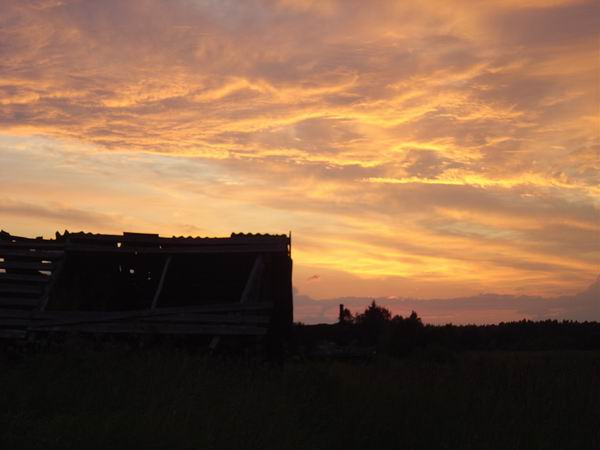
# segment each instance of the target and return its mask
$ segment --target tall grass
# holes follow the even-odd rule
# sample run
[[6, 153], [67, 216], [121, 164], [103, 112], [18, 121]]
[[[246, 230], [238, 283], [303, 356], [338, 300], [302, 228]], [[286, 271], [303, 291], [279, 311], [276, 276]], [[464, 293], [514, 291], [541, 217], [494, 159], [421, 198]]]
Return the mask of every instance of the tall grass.
[[182, 350], [155, 348], [141, 352], [116, 349], [100, 351], [78, 350], [11, 355], [3, 353], [0, 377], [0, 449], [64, 449], [375, 449], [562, 449], [600, 449], [600, 353], [468, 353], [444, 363], [423, 358], [381, 359], [364, 365], [326, 361], [296, 361], [276, 368], [251, 360], [227, 360], [197, 356]]

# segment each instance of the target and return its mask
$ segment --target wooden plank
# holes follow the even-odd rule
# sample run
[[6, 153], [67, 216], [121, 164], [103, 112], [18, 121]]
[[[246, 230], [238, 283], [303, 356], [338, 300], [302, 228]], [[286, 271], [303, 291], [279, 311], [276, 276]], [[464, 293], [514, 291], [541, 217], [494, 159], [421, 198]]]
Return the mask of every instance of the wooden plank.
[[[175, 325], [179, 324], [198, 325], [218, 324], [227, 325], [244, 325], [265, 326], [270, 323], [270, 318], [266, 316], [246, 316], [224, 315], [197, 315], [179, 316], [175, 315], [161, 316], [120, 316], [122, 317], [99, 316], [93, 317], [91, 316], [74, 318], [69, 319], [65, 317], [56, 317], [52, 320], [48, 318], [45, 320], [37, 320], [36, 323], [48, 327], [76, 327], [80, 326], [107, 323], [121, 323], [170, 324]], [[10, 317], [5, 320], [16, 320], [18, 317]], [[0, 315], [0, 321], [3, 320], [1, 313]]]
[[66, 326], [48, 326], [43, 324], [30, 326], [30, 330], [35, 331], [65, 331], [87, 333], [101, 333], [162, 334], [185, 334], [208, 335], [248, 335], [259, 336], [267, 334], [267, 328], [255, 326], [217, 325], [159, 324], [121, 323], [86, 324]]
[[[52, 312], [41, 312], [28, 316], [35, 320], [42, 320], [47, 324], [54, 326], [72, 326], [76, 325], [109, 322], [140, 322], [207, 324], [211, 323], [230, 324], [240, 324], [265, 325], [270, 323], [270, 316], [250, 315], [218, 314], [214, 315], [206, 314], [188, 314], [184, 315], [176, 314], [157, 314], [151, 311], [146, 311], [138, 314], [108, 313], [92, 313]], [[11, 312], [10, 318], [24, 317]], [[0, 311], [0, 317], [3, 317], [1, 310]]]
[[[128, 311], [113, 311], [109, 312], [97, 311], [51, 311], [46, 310], [42, 311], [36, 311], [30, 314], [32, 319], [50, 321], [55, 322], [84, 323], [101, 322], [123, 320], [133, 320], [144, 316], [150, 312], [148, 310]], [[0, 311], [0, 316], [3, 314]]]
[[40, 299], [35, 297], [34, 299], [26, 298], [4, 297], [0, 297], [0, 307], [7, 306], [12, 306], [33, 307], [39, 305]]
[[0, 261], [0, 268], [9, 269], [17, 269], [40, 270], [52, 270], [55, 264], [53, 263], [30, 262], [4, 261]]
[[231, 303], [209, 304], [193, 306], [174, 307], [164, 308], [158, 308], [154, 311], [165, 313], [224, 313], [230, 313], [256, 311], [267, 311], [273, 309], [273, 304], [264, 302], [262, 303], [253, 303], [249, 304]]
[[18, 241], [14, 242], [10, 241], [0, 241], [0, 249], [42, 249], [47, 250], [51, 249], [62, 250], [65, 246], [65, 242], [60, 242], [45, 240], [33, 240], [29, 241]]
[[9, 281], [21, 281], [26, 282], [45, 283], [50, 280], [50, 276], [41, 274], [20, 274], [4, 273], [0, 272], [0, 282]]
[[66, 321], [81, 323], [88, 321], [92, 322], [97, 321], [109, 321], [116, 320], [123, 318], [139, 317], [139, 314], [135, 316], [121, 312], [96, 312], [92, 311], [88, 312], [74, 311], [50, 311], [24, 310], [0, 308], [0, 318], [30, 318], [31, 320], [51, 322]]
[[166, 259], [161, 275], [158, 286], [151, 304], [151, 308], [153, 311], [156, 307], [159, 298], [162, 291], [165, 280], [172, 257], [170, 254]]
[[34, 316], [45, 317], [60, 317], [77, 318], [84, 320], [93, 318], [104, 319], [108, 318], [117, 319], [153, 316], [164, 316], [178, 314], [237, 314], [244, 315], [245, 313], [262, 312], [269, 312], [274, 306], [270, 303], [257, 303], [242, 305], [238, 303], [231, 304], [212, 304], [193, 306], [158, 308], [152, 311], [147, 309], [143, 310], [115, 311], [49, 311], [39, 312]]
[[33, 321], [48, 320], [47, 318], [39, 318], [35, 316], [36, 312], [35, 310], [13, 309], [4, 308], [0, 308], [0, 319], [4, 320], [5, 319], [20, 319]]
[[0, 293], [28, 294], [41, 295], [43, 290], [41, 286], [34, 286], [23, 284], [16, 284], [0, 283]]
[[31, 311], [23, 310], [15, 310], [0, 308], [0, 318], [5, 319], [26, 319], [31, 317]]
[[5, 328], [13, 327], [16, 328], [27, 328], [31, 323], [31, 321], [27, 319], [5, 318], [0, 318], [0, 327]]
[[[257, 314], [252, 315], [247, 313], [255, 313], [266, 312], [272, 308], [272, 304], [257, 304], [241, 305], [237, 304], [229, 305], [224, 304], [216, 305], [205, 305], [201, 307], [159, 308], [152, 311], [148, 310], [114, 311], [107, 312], [101, 311], [31, 311], [0, 309], [0, 317], [29, 317], [34, 320], [79, 322], [80, 323], [98, 321], [139, 320], [148, 318], [169, 317], [185, 317], [202, 316], [206, 317], [217, 316], [221, 316], [226, 320], [238, 320], [243, 321], [245, 317], [254, 317], [258, 322]], [[237, 306], [233, 311], [230, 306]], [[268, 314], [260, 317], [269, 318]], [[21, 302], [25, 299], [16, 299]], [[217, 305], [219, 309], [215, 311]]]
[[0, 330], [0, 338], [15, 339], [25, 339], [27, 336], [27, 331], [23, 330], [17, 330], [3, 329], [5, 330]]
[[261, 324], [265, 325], [270, 323], [270, 316], [256, 315], [237, 315], [219, 314], [215, 315], [203, 314], [190, 314], [188, 315], [174, 315], [152, 316], [143, 317], [138, 320], [145, 322], [182, 323], [201, 323], [239, 324]]
[[64, 250], [41, 250], [19, 249], [0, 249], [0, 258], [13, 257], [17, 257], [21, 258], [25, 257], [33, 259], [42, 260], [53, 260], [62, 258], [64, 255]]

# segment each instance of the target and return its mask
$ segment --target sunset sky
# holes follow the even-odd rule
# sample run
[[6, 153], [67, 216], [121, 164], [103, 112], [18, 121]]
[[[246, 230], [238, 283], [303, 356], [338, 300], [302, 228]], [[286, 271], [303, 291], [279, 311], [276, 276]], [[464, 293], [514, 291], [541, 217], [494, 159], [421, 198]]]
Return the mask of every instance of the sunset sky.
[[124, 231], [153, 232], [163, 235], [225, 236], [233, 232], [293, 233], [294, 288], [301, 299], [336, 299], [340, 297], [437, 299], [476, 296], [483, 292], [538, 297], [569, 296], [586, 289], [600, 273], [600, 5], [599, 1], [530, 0], [484, 1], [268, 0], [0, 0], [0, 228], [19, 235], [52, 237], [56, 230], [120, 233]]

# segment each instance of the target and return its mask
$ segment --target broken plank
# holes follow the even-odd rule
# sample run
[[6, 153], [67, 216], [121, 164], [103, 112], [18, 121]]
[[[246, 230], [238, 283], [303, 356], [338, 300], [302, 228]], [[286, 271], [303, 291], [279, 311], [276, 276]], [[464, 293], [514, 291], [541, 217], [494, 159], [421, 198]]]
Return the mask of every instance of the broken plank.
[[50, 270], [54, 267], [54, 263], [29, 262], [5, 261], [0, 261], [0, 268], [9, 269], [17, 269], [40, 270]]

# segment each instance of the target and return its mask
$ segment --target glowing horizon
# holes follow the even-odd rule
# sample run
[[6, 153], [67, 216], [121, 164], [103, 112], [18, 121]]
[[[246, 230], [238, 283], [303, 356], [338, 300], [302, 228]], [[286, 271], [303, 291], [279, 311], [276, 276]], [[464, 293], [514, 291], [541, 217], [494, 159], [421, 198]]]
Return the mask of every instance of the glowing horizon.
[[7, 0], [0, 15], [0, 227], [14, 234], [51, 236], [56, 230], [107, 232], [137, 231], [174, 235], [228, 235], [233, 232], [293, 233], [294, 283], [299, 293], [319, 299], [348, 296], [446, 298], [489, 292], [543, 296], [571, 295], [589, 286], [600, 272], [600, 6], [594, 1], [551, 0], [448, 2], [262, 0], [215, 2], [207, 0], [148, 1]]

